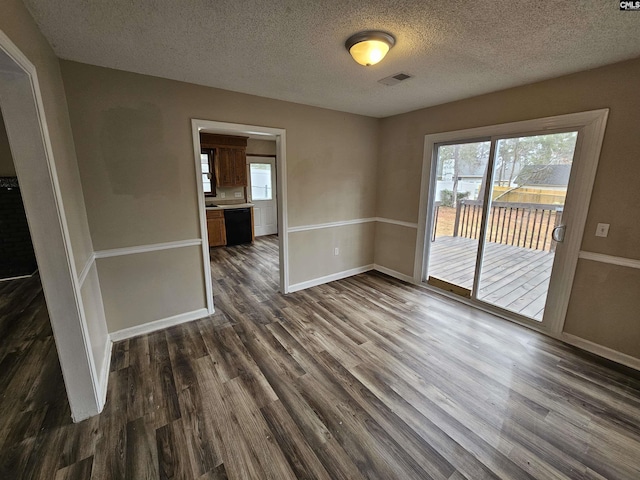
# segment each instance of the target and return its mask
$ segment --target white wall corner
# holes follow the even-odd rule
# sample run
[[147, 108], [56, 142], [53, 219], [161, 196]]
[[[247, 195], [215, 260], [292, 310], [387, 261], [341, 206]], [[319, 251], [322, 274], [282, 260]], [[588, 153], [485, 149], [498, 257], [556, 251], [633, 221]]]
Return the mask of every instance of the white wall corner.
[[102, 364], [102, 368], [99, 374], [98, 387], [99, 399], [98, 397], [99, 405], [98, 403], [99, 411], [101, 413], [106, 403], [107, 392], [108, 388], [108, 384], [111, 361], [113, 342], [109, 337], [107, 341], [107, 346], [105, 349], [105, 355]]
[[405, 282], [412, 284], [419, 284], [413, 277], [396, 271], [380, 265], [374, 264], [373, 268], [374, 270], [392, 277]]

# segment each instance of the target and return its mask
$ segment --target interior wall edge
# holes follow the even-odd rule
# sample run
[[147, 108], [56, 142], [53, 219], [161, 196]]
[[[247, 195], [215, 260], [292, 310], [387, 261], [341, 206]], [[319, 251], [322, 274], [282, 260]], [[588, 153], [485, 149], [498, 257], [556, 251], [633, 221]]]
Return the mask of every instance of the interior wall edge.
[[373, 264], [373, 270], [374, 270], [410, 284], [419, 285], [421, 283], [416, 281], [413, 277], [394, 270], [378, 264]]
[[104, 356], [101, 370], [99, 374], [99, 381], [98, 386], [99, 390], [99, 394], [98, 398], [99, 402], [99, 412], [101, 412], [106, 404], [108, 388], [108, 384], [111, 362], [113, 342], [110, 336], [107, 340], [107, 344], [104, 352]]

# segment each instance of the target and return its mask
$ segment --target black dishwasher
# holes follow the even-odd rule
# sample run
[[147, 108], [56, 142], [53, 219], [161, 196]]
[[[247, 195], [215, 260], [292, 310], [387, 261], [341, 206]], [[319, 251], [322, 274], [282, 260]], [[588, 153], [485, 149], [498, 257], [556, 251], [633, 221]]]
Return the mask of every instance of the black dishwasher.
[[252, 237], [251, 214], [250, 208], [238, 208], [236, 209], [225, 209], [224, 212], [227, 246], [242, 244], [252, 242]]

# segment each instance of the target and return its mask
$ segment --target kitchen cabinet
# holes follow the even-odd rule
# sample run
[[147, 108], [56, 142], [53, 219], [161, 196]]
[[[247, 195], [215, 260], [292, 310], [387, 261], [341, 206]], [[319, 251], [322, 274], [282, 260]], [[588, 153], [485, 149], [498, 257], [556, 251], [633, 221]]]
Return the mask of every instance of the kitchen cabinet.
[[205, 133], [200, 133], [200, 142], [203, 153], [208, 152], [212, 155], [213, 163], [212, 168], [215, 178], [215, 185], [218, 187], [247, 187], [247, 181], [246, 152], [247, 141], [247, 137], [242, 137], [228, 136]]
[[217, 147], [215, 151], [214, 170], [215, 168], [216, 185], [219, 187], [247, 187], [246, 148], [228, 147]]
[[226, 245], [227, 242], [226, 237], [225, 222], [224, 215], [222, 210], [206, 210], [208, 238], [210, 247]]

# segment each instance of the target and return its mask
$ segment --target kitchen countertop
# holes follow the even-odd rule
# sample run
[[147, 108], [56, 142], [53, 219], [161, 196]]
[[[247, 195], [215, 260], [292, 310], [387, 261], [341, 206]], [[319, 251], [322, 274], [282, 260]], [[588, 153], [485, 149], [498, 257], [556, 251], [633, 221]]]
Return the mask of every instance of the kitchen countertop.
[[245, 208], [254, 207], [254, 203], [242, 203], [240, 204], [231, 204], [225, 205], [209, 206], [205, 206], [206, 210], [219, 210], [230, 209]]

